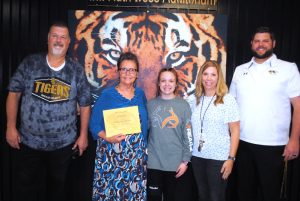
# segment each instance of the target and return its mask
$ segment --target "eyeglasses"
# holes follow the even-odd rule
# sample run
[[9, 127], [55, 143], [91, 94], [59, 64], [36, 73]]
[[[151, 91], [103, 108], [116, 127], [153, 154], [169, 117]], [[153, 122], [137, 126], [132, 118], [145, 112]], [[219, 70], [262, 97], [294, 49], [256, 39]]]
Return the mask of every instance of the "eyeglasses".
[[133, 68], [125, 68], [123, 67], [122, 69], [121, 67], [119, 71], [124, 74], [126, 74], [126, 72], [129, 72], [129, 74], [135, 74], [137, 71], [137, 69]]

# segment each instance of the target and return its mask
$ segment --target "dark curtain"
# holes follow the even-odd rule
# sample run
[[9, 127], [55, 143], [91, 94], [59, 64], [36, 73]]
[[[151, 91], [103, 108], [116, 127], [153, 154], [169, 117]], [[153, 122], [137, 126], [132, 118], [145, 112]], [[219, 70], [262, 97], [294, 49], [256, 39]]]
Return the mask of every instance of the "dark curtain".
[[[49, 25], [53, 20], [63, 20], [67, 21], [68, 10], [79, 9], [102, 9], [87, 6], [87, 0], [74, 0], [70, 1], [56, 0], [1, 0], [0, 5], [0, 82], [1, 95], [0, 102], [1, 106], [0, 115], [0, 165], [0, 200], [5, 201], [10, 201], [14, 193], [12, 189], [14, 182], [12, 153], [5, 140], [5, 129], [6, 125], [5, 104], [7, 93], [6, 89], [9, 79], [23, 58], [29, 54], [47, 50], [47, 36]], [[275, 51], [278, 57], [282, 59], [295, 62], [300, 66], [300, 25], [299, 0], [218, 0], [218, 9], [217, 14], [228, 14], [227, 62], [227, 67], [226, 80], [229, 85], [235, 66], [239, 65], [250, 60], [251, 56], [250, 47], [250, 42], [251, 34], [255, 28], [262, 25], [271, 27], [275, 33], [277, 41]], [[90, 146], [83, 157], [73, 161], [72, 167], [69, 173], [68, 192], [68, 200], [73, 201], [86, 201], [91, 200], [92, 180], [93, 174], [95, 142], [90, 139]], [[286, 201], [300, 201], [300, 158], [289, 163], [288, 169], [287, 196]], [[232, 175], [229, 183], [227, 201], [237, 201], [236, 194], [235, 175]]]

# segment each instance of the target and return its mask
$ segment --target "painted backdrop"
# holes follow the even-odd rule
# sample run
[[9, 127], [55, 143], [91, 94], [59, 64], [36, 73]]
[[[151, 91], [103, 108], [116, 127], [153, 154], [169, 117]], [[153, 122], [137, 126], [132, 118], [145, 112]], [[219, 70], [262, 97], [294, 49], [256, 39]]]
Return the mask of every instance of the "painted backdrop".
[[222, 69], [225, 76], [226, 64], [226, 47], [227, 17], [223, 15], [199, 14], [175, 13], [128, 12], [118, 11], [93, 11], [78, 10], [69, 12], [69, 18], [70, 32], [72, 39], [71, 47], [69, 53], [79, 61], [85, 68], [86, 75], [92, 88], [92, 93], [95, 99], [99, 96], [102, 90], [106, 87], [114, 85], [118, 82], [118, 76], [116, 64], [119, 57], [122, 52], [131, 51], [137, 55], [139, 60], [140, 66], [139, 77], [137, 81], [137, 85], [145, 90], [147, 98], [150, 99], [154, 97], [156, 93], [156, 84], [158, 72], [163, 67], [175, 68], [179, 76], [179, 85], [178, 87], [180, 95], [187, 96], [191, 94], [195, 88], [195, 81], [200, 66], [208, 59], [216, 60], [221, 63]]

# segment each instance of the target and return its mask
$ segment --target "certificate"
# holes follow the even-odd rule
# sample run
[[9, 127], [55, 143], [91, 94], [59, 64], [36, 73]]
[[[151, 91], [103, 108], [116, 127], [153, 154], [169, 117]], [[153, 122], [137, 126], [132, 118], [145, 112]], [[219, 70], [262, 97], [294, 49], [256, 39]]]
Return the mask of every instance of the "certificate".
[[138, 106], [132, 106], [130, 107], [120, 108], [116, 109], [104, 110], [103, 112], [105, 127], [106, 137], [110, 137], [119, 134], [123, 134], [127, 135], [130, 134], [139, 133], [141, 132], [141, 128], [139, 115]]

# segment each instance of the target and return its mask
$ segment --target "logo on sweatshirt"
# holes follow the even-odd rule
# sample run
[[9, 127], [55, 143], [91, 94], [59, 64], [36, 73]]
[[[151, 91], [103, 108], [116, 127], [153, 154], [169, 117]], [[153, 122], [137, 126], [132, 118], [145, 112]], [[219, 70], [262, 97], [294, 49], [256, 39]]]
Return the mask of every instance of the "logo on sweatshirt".
[[163, 121], [161, 126], [163, 129], [166, 125], [169, 128], [176, 128], [179, 123], [179, 121], [178, 117], [173, 110], [173, 108], [172, 108], [169, 110], [170, 116], [166, 117]]
[[51, 77], [47, 78], [39, 78], [35, 79], [32, 94], [40, 99], [41, 99], [50, 103], [66, 101], [69, 99], [70, 91], [71, 87], [70, 84], [58, 78], [54, 77]]

